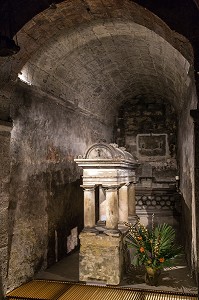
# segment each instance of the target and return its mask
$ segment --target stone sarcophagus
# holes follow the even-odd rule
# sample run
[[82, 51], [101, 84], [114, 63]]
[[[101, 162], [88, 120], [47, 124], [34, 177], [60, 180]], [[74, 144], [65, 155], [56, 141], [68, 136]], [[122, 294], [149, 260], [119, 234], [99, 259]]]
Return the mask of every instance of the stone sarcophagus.
[[[139, 163], [130, 153], [126, 152], [124, 148], [120, 148], [115, 144], [98, 143], [91, 146], [86, 152], [84, 156], [74, 160], [78, 165], [83, 168], [83, 176], [84, 202], [84, 229], [80, 235], [80, 281], [97, 281], [115, 285], [119, 284], [121, 279], [123, 266], [123, 255], [122, 251], [123, 247], [122, 224], [132, 219], [135, 215], [135, 170]], [[97, 216], [95, 212], [99, 212]]]

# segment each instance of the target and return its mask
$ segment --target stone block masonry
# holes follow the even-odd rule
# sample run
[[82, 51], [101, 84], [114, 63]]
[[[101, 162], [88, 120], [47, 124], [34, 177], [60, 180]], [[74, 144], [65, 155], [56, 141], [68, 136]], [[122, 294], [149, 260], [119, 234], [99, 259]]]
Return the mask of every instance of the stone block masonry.
[[115, 236], [108, 235], [88, 232], [82, 232], [79, 237], [81, 246], [80, 249], [80, 255], [79, 270], [80, 274], [79, 277], [80, 281], [84, 281], [89, 282], [89, 281], [115, 285], [118, 285], [120, 282], [122, 274], [123, 257], [122, 242], [122, 237], [119, 233]]

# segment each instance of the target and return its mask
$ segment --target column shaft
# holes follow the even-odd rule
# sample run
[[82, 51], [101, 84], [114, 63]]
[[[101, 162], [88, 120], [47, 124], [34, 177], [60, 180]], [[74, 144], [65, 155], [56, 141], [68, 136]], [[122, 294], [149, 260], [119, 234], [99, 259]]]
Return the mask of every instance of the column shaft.
[[106, 197], [105, 190], [101, 187], [103, 186], [99, 186], [99, 220], [101, 221], [105, 221], [106, 219]]
[[132, 182], [129, 186], [128, 192], [129, 196], [128, 194], [129, 201], [128, 204], [129, 216], [135, 216], [136, 214], [136, 206], [135, 191], [135, 184], [133, 183]]
[[118, 198], [117, 187], [115, 188], [110, 188], [106, 189], [106, 199], [107, 203], [106, 208], [106, 228], [109, 229], [117, 229], [118, 227], [118, 221], [119, 217], [118, 212]]
[[84, 227], [87, 228], [91, 228], [95, 226], [95, 188], [93, 187], [85, 188], [84, 186]]
[[119, 222], [128, 222], [128, 210], [129, 212], [128, 203], [128, 185], [123, 185], [119, 190]]

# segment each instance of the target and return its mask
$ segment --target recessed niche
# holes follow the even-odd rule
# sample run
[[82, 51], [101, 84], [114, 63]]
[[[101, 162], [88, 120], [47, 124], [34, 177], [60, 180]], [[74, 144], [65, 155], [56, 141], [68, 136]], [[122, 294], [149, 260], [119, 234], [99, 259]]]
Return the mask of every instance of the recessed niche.
[[166, 156], [168, 152], [167, 134], [138, 134], [137, 137], [137, 151], [138, 157], [142, 156], [143, 157], [149, 157]]

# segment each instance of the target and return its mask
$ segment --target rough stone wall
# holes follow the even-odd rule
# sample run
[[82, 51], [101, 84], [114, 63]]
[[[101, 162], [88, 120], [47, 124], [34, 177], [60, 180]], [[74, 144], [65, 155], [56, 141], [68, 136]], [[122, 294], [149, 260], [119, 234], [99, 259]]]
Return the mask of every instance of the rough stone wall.
[[174, 180], [175, 178], [177, 166], [176, 163], [177, 131], [176, 116], [174, 110], [170, 104], [159, 101], [143, 99], [143, 95], [138, 98], [133, 100], [132, 103], [129, 102], [122, 106], [119, 113], [118, 122], [116, 129], [116, 138], [119, 145], [126, 147], [128, 151], [137, 157], [141, 163], [149, 162], [153, 168], [153, 176], [159, 179], [169, 178]]
[[8, 93], [4, 90], [1, 90], [0, 88], [0, 120], [7, 121], [11, 120], [10, 119], [10, 98]]
[[12, 127], [12, 123], [7, 122], [3, 121], [0, 121], [0, 162], [1, 160], [0, 169], [0, 299], [3, 299], [3, 292], [6, 288], [6, 283], [5, 279], [7, 274], [8, 252], [8, 216], [9, 194], [10, 170], [10, 132]]
[[[83, 192], [79, 186], [81, 171], [73, 161], [74, 157], [83, 153], [90, 144], [105, 139], [109, 141], [111, 133], [109, 129], [92, 118], [77, 113], [75, 109], [45, 94], [27, 87], [20, 86], [16, 90], [13, 100], [12, 115], [14, 125], [11, 138], [11, 183], [9, 213], [9, 257], [8, 280], [8, 289], [11, 289], [32, 278], [35, 273], [53, 263], [64, 256], [67, 252], [67, 236], [71, 235], [71, 229], [77, 226], [79, 232], [83, 225]], [[106, 132], [106, 136], [102, 136], [102, 132]]]
[[197, 254], [197, 262], [196, 269], [197, 269], [195, 273], [196, 273], [196, 280], [198, 285], [199, 283], [199, 249], [198, 245], [199, 239], [199, 110], [197, 109], [195, 110], [191, 110], [191, 116], [193, 117], [195, 130], [194, 131], [195, 135], [194, 139], [195, 153], [195, 196], [195, 207], [191, 208], [194, 210], [195, 209], [196, 218], [195, 218], [194, 222], [192, 222], [196, 229], [196, 233], [197, 249], [196, 248]]
[[190, 109], [196, 107], [197, 99], [194, 90], [190, 92], [189, 97], [190, 101], [188, 106], [184, 108], [179, 116], [178, 133], [178, 155], [180, 170], [180, 189], [182, 196], [182, 218], [183, 236], [187, 238], [183, 240], [185, 247], [187, 259], [193, 272], [196, 272], [197, 257], [196, 248], [196, 225], [195, 202], [195, 180], [194, 167], [195, 163], [194, 154], [194, 125], [193, 120], [190, 115]]

